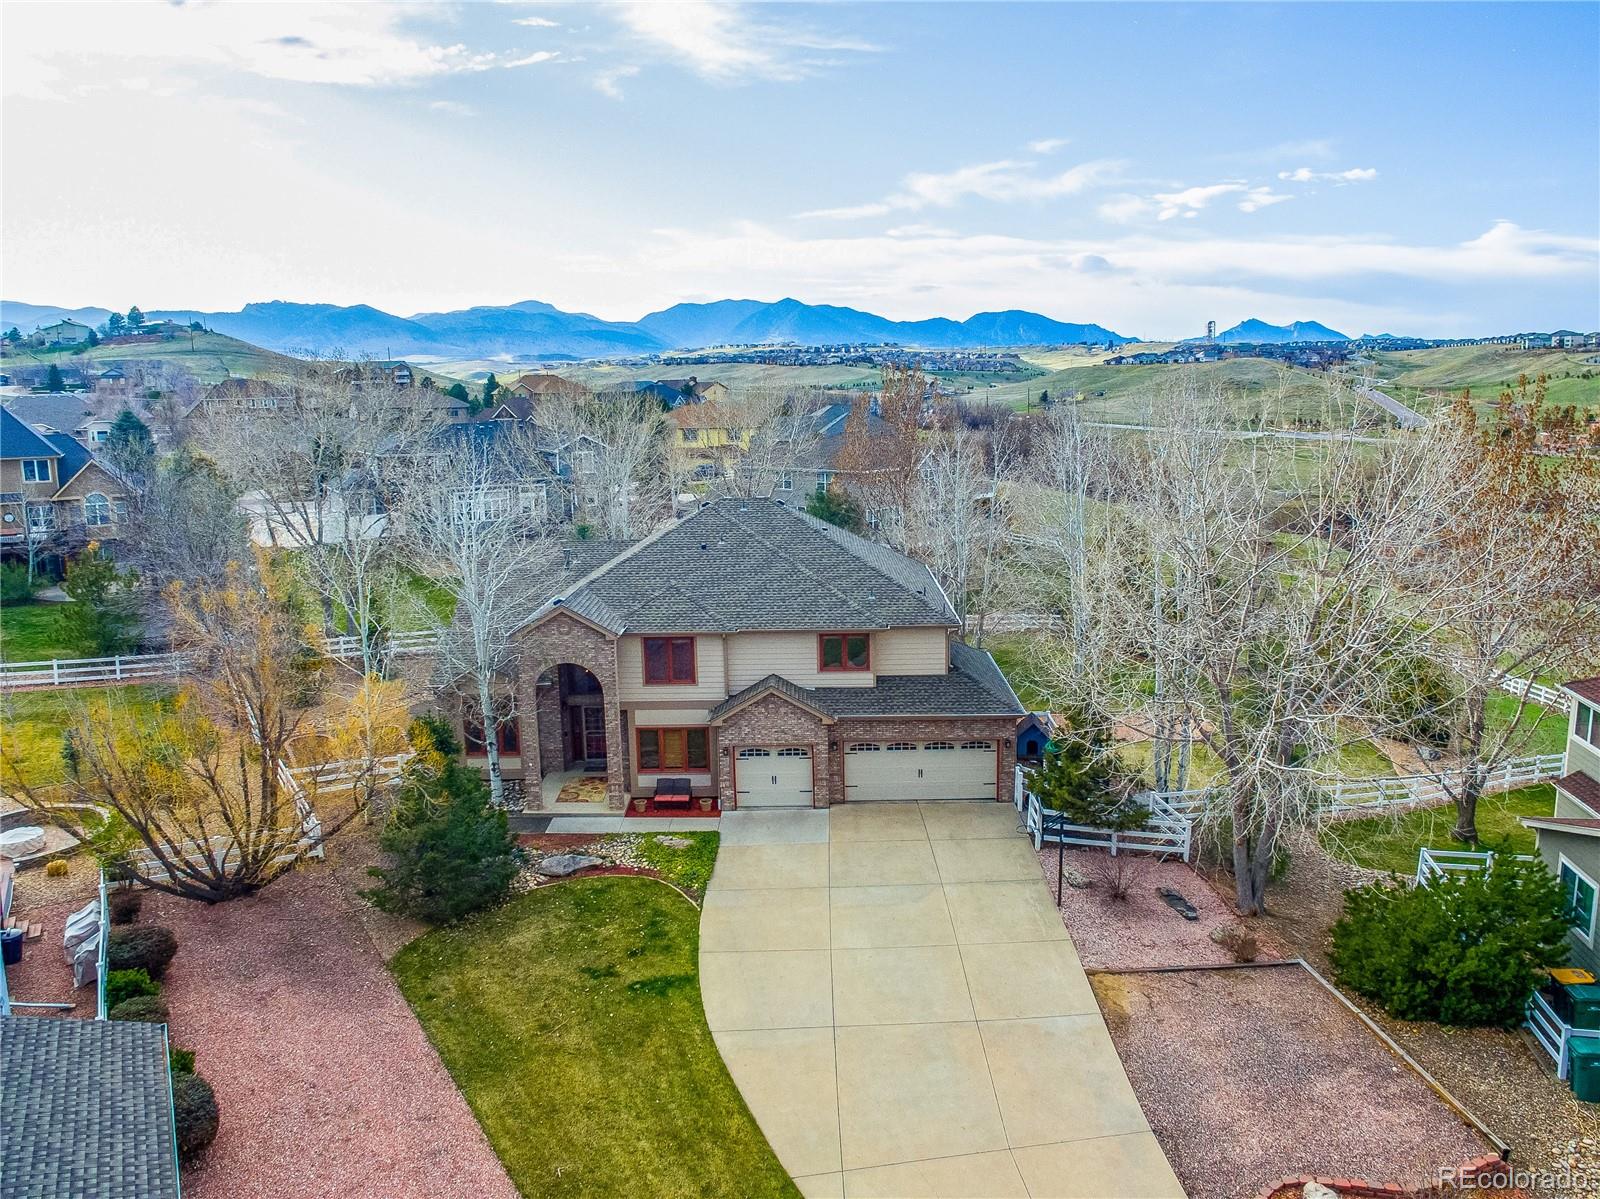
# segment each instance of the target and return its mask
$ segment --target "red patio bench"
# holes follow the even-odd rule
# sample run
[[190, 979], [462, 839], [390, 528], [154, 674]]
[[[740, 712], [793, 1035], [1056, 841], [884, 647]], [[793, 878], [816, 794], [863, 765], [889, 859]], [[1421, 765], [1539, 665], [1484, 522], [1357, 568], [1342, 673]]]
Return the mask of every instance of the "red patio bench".
[[657, 809], [678, 809], [688, 810], [692, 807], [691, 784], [687, 777], [670, 777], [657, 780], [652, 802]]

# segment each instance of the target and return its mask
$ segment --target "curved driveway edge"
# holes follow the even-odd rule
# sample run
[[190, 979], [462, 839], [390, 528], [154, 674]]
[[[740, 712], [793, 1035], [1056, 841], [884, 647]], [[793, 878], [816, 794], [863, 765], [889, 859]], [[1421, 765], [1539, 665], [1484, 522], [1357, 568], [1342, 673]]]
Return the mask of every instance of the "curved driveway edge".
[[807, 1196], [991, 1196], [1164, 1199], [1183, 1195], [1126, 1078], [1073, 945], [1051, 901], [1031, 846], [1009, 805], [944, 801], [724, 814], [721, 847], [701, 916], [701, 986], [707, 1020], [732, 1076], [781, 1161]]

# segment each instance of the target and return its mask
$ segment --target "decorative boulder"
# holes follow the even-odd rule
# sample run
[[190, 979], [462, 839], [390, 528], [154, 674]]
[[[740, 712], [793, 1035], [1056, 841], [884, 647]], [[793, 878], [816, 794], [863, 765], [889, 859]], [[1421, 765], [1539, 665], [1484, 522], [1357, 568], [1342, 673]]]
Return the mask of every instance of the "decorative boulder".
[[536, 873], [548, 877], [567, 877], [580, 871], [605, 864], [603, 859], [589, 855], [573, 854], [559, 854], [547, 857], [535, 864], [533, 868]]

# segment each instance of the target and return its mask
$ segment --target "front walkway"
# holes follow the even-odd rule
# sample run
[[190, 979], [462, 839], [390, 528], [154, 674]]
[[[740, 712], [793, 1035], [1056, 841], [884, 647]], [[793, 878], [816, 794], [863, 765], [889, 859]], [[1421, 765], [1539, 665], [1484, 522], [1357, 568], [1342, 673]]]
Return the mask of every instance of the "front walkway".
[[730, 1072], [777, 1154], [807, 1196], [1180, 1197], [1183, 1193], [1134, 1097], [1072, 943], [1044, 885], [1036, 858], [1009, 804], [934, 802], [724, 814], [720, 850], [701, 918], [701, 984], [707, 1020]]

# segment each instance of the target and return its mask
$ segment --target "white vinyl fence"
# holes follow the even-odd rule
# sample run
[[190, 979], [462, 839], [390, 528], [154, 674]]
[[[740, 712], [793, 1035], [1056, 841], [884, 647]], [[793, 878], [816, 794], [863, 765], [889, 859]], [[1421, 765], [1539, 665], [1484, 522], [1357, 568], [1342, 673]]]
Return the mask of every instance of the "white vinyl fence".
[[[185, 655], [174, 652], [91, 658], [0, 663], [0, 691], [41, 688], [134, 683], [175, 678], [181, 674], [185, 664]], [[443, 630], [431, 629], [391, 634], [386, 643], [386, 652], [391, 656], [407, 656], [430, 652], [436, 647]], [[361, 657], [360, 639], [347, 635], [327, 639], [327, 652], [332, 657], [346, 660]]]
[[[1420, 885], [1433, 878], [1457, 874], [1473, 873], [1488, 869], [1496, 858], [1494, 852], [1438, 849], [1423, 847], [1419, 851], [1416, 881]], [[1528, 855], [1516, 855], [1517, 860], [1529, 861], [1536, 860]]]
[[[1019, 765], [1014, 772], [1013, 800], [1037, 849], [1045, 842], [1109, 849], [1113, 853], [1139, 851], [1188, 857], [1193, 846], [1193, 830], [1210, 804], [1227, 802], [1225, 788], [1192, 789], [1179, 792], [1144, 792], [1135, 797], [1152, 811], [1145, 828], [1128, 834], [1070, 824], [1060, 814], [1045, 810], [1028, 788], [1025, 769]], [[1439, 779], [1420, 775], [1364, 779], [1327, 779], [1317, 811], [1318, 818], [1442, 804], [1451, 797]], [[1560, 776], [1565, 758], [1560, 753], [1514, 759], [1486, 775], [1484, 791], [1497, 791]]]

